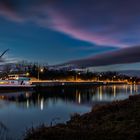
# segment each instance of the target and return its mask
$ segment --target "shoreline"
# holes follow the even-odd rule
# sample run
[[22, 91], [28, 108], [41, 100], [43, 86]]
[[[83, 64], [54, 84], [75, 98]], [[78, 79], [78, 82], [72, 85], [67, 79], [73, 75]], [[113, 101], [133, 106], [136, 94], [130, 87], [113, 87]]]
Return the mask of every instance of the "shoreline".
[[92, 111], [81, 116], [77, 114], [73, 115], [69, 121], [64, 124], [58, 124], [55, 126], [42, 126], [37, 128], [33, 128], [27, 131], [27, 133], [24, 140], [44, 140], [46, 139], [53, 140], [97, 140], [110, 139], [117, 140], [124, 139], [131, 140], [138, 139], [140, 135], [140, 95], [132, 95], [134, 96], [129, 96], [129, 98], [125, 100], [120, 101], [116, 101], [105, 105], [98, 105], [92, 109]]
[[87, 88], [97, 86], [101, 86], [116, 85], [128, 85], [128, 83], [120, 82], [108, 82], [110, 83], [106, 82], [108, 83], [100, 82], [94, 82], [86, 81], [82, 82], [84, 81], [80, 82], [67, 82], [69, 81], [62, 82], [64, 81], [56, 82], [45, 82], [41, 81], [39, 82], [34, 82], [30, 85], [0, 85], [0, 91], [5, 91], [3, 92], [10, 91], [29, 91], [27, 90], [32, 91], [45, 91], [46, 89], [57, 88]]
[[126, 82], [120, 82], [116, 81], [112, 82], [96, 81], [98, 82], [92, 81], [32, 81], [32, 85], [46, 87], [61, 86], [79, 86], [94, 85], [105, 85], [120, 84], [129, 84]]
[[121, 82], [111, 82], [107, 83], [101, 82], [92, 82], [88, 81], [76, 82], [72, 81], [74, 82], [66, 81], [68, 82], [64, 81], [66, 82], [62, 81], [58, 82], [45, 82], [41, 81], [43, 82], [33, 82], [33, 85], [35, 85], [34, 90], [37, 91], [44, 91], [48, 89], [55, 88], [86, 88], [98, 86], [102, 86], [115, 85], [126, 85], [129, 83]]

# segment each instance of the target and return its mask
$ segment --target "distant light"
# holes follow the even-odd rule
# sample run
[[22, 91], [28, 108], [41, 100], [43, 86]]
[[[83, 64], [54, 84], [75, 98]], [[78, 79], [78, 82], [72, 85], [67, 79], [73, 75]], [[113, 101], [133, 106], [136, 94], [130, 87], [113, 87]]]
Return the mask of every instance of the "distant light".
[[63, 87], [65, 84], [66, 83], [62, 83]]
[[26, 98], [30, 98], [28, 97], [30, 96], [28, 92], [26, 92], [25, 96], [26, 94]]
[[41, 67], [40, 72], [44, 72], [44, 69], [42, 68]]
[[26, 75], [27, 76], [31, 75], [27, 72]]

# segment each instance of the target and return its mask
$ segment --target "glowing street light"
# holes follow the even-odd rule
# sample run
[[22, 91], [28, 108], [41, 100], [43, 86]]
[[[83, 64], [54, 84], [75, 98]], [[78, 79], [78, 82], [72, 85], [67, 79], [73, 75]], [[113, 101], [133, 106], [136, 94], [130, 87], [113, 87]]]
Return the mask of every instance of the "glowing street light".
[[42, 68], [38, 67], [38, 82], [40, 79], [40, 72], [43, 73], [44, 72], [44, 68]]
[[31, 74], [28, 72], [27, 71], [26, 76], [29, 76]]
[[40, 72], [44, 72], [44, 69], [42, 68], [41, 67]]
[[79, 71], [77, 74], [76, 72], [76, 76], [75, 80], [77, 81], [78, 77], [79, 74], [80, 77], [81, 73]]
[[117, 76], [113, 76], [112, 79], [113, 82], [114, 80], [116, 77]]

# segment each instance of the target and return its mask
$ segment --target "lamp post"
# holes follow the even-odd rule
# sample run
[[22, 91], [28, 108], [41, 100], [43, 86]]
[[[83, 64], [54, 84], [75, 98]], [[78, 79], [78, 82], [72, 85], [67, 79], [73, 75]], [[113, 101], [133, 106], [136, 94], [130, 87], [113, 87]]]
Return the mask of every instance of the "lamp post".
[[38, 62], [38, 82], [40, 78], [40, 67]]
[[114, 81], [116, 77], [117, 76], [113, 76], [112, 79], [112, 81]]
[[40, 81], [40, 72], [43, 73], [44, 71], [44, 69], [42, 68], [40, 68], [39, 64], [38, 66], [38, 81]]
[[77, 81], [78, 77], [79, 74], [79, 77], [81, 73], [79, 71], [77, 74], [76, 72], [76, 76], [75, 80]]
[[100, 74], [100, 75], [100, 79], [99, 79], [101, 82], [102, 74]]

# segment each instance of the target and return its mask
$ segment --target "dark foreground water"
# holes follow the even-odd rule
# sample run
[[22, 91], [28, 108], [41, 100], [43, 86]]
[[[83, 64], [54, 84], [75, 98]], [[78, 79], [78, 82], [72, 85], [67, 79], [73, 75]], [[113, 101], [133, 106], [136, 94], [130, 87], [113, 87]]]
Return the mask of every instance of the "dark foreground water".
[[75, 113], [79, 113], [82, 114], [90, 111], [93, 106], [97, 104], [101, 104], [110, 102], [116, 100], [122, 100], [128, 98], [129, 95], [139, 94], [140, 92], [140, 86], [136, 85], [113, 85], [109, 86], [103, 86], [88, 88], [82, 88], [78, 89], [74, 88], [58, 89], [48, 89], [47, 91], [41, 92], [35, 93], [37, 92], [24, 92], [8, 93], [4, 93], [0, 92], [0, 140], [5, 140], [7, 136], [11, 138], [10, 139], [16, 140], [20, 140], [22, 139], [26, 129], [31, 127], [40, 125], [44, 123], [49, 125], [53, 125], [60, 122], [65, 122], [71, 118], [69, 117]]

